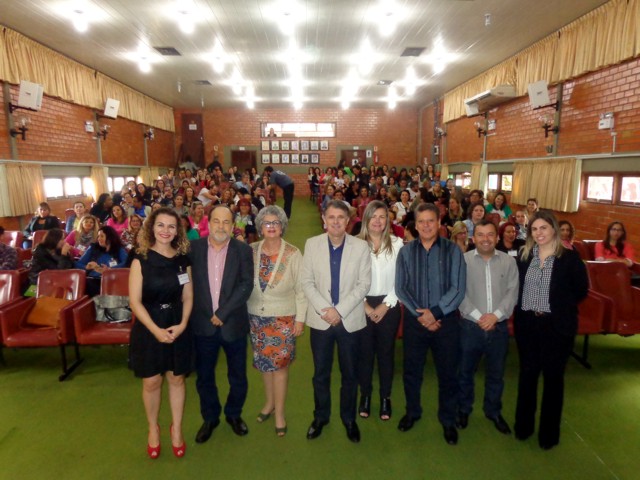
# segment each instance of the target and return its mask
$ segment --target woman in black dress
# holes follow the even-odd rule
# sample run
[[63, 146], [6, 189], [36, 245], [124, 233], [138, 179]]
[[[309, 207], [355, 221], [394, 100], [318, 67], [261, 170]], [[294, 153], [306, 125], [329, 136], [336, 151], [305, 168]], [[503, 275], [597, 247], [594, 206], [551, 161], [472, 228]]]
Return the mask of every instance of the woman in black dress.
[[164, 207], [153, 212], [144, 224], [129, 278], [130, 306], [137, 319], [132, 328], [130, 344], [130, 356], [131, 366], [136, 376], [143, 378], [143, 400], [149, 426], [147, 453], [153, 460], [160, 455], [160, 429], [158, 422], [163, 380], [165, 376], [169, 386], [169, 399], [172, 413], [171, 438], [174, 456], [183, 457], [186, 447], [182, 433], [182, 420], [185, 398], [185, 388], [184, 379], [190, 368], [191, 350], [191, 335], [187, 327], [193, 301], [190, 266], [187, 255], [189, 244], [178, 215], [172, 209]]

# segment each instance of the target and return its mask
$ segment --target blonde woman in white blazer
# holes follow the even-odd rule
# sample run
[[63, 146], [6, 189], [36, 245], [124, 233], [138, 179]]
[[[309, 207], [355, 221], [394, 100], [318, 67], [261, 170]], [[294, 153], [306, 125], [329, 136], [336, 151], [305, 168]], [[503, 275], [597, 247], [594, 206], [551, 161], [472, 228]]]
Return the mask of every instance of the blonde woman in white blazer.
[[298, 249], [281, 238], [288, 225], [287, 216], [280, 207], [273, 205], [262, 209], [256, 218], [256, 226], [262, 241], [252, 244], [254, 263], [254, 286], [247, 304], [250, 323], [250, 333], [253, 350], [254, 365], [262, 374], [265, 390], [265, 403], [257, 418], [258, 423], [264, 423], [271, 415], [275, 413], [275, 431], [278, 436], [284, 436], [287, 431], [285, 415], [285, 404], [287, 392], [289, 364], [295, 359], [295, 338], [303, 333], [307, 304], [299, 279], [302, 256]]

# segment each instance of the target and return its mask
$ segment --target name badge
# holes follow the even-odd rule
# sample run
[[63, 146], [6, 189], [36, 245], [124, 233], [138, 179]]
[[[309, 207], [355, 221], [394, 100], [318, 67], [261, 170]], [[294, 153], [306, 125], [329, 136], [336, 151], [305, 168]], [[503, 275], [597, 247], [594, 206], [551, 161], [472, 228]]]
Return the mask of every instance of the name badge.
[[109, 267], [111, 268], [116, 267], [118, 263], [115, 259], [111, 259], [109, 262]]
[[178, 278], [179, 282], [180, 285], [184, 285], [190, 282], [189, 276], [187, 272], [178, 274]]
[[517, 257], [518, 252], [516, 251], [518, 250], [509, 250], [508, 253], [508, 255], [513, 257]]
[[253, 224], [252, 220], [248, 220], [247, 223], [247, 225], [253, 225]]

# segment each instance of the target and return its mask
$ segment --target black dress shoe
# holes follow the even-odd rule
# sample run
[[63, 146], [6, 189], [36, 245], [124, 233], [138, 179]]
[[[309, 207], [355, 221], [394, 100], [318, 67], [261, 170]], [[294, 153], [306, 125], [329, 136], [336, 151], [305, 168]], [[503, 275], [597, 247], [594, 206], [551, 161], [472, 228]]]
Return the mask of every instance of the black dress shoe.
[[241, 417], [232, 418], [228, 417], [226, 419], [227, 423], [231, 426], [234, 433], [239, 436], [243, 436], [249, 433], [248, 427]]
[[370, 415], [371, 397], [370, 395], [368, 396], [361, 396], [358, 412], [359, 412], [360, 417], [364, 418], [368, 418]]
[[316, 419], [314, 419], [308, 430], [307, 435], [307, 439], [314, 439], [320, 436], [322, 432], [323, 427], [328, 424], [328, 421], [324, 421]]
[[549, 450], [558, 445], [558, 442], [553, 442], [539, 441], [539, 445], [541, 449], [545, 450]]
[[358, 427], [355, 421], [351, 421], [353, 422], [348, 422], [344, 424], [345, 426], [348, 439], [355, 443], [361, 442], [360, 441], [360, 432]]
[[398, 429], [403, 432], [410, 430], [418, 419], [412, 417], [408, 415], [404, 415], [406, 416], [403, 416], [398, 425]]
[[211, 422], [209, 421], [205, 421], [199, 430], [196, 435], [195, 441], [198, 443], [203, 443], [207, 441], [210, 437], [214, 429], [219, 425], [220, 421], [219, 419]]
[[501, 415], [499, 415], [495, 417], [486, 417], [493, 422], [497, 430], [501, 433], [507, 435], [511, 434], [511, 430], [509, 426], [505, 420]]
[[382, 398], [381, 400], [380, 409], [380, 413], [379, 415], [381, 420], [385, 421], [390, 419], [392, 414], [391, 399], [387, 397], [388, 398]]
[[444, 426], [443, 429], [445, 441], [450, 445], [456, 445], [458, 441], [458, 433], [455, 427], [453, 426]]
[[459, 412], [457, 417], [455, 426], [460, 429], [466, 429], [468, 425], [469, 415], [469, 414], [461, 412]]

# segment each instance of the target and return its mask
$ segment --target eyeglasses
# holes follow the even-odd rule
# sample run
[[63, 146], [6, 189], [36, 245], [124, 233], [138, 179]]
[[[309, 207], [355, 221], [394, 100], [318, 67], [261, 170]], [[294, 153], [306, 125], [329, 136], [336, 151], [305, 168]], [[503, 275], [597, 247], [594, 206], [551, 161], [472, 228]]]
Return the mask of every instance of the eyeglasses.
[[281, 222], [277, 220], [274, 221], [264, 222], [263, 225], [268, 228], [275, 227], [277, 228], [282, 226], [282, 222]]

